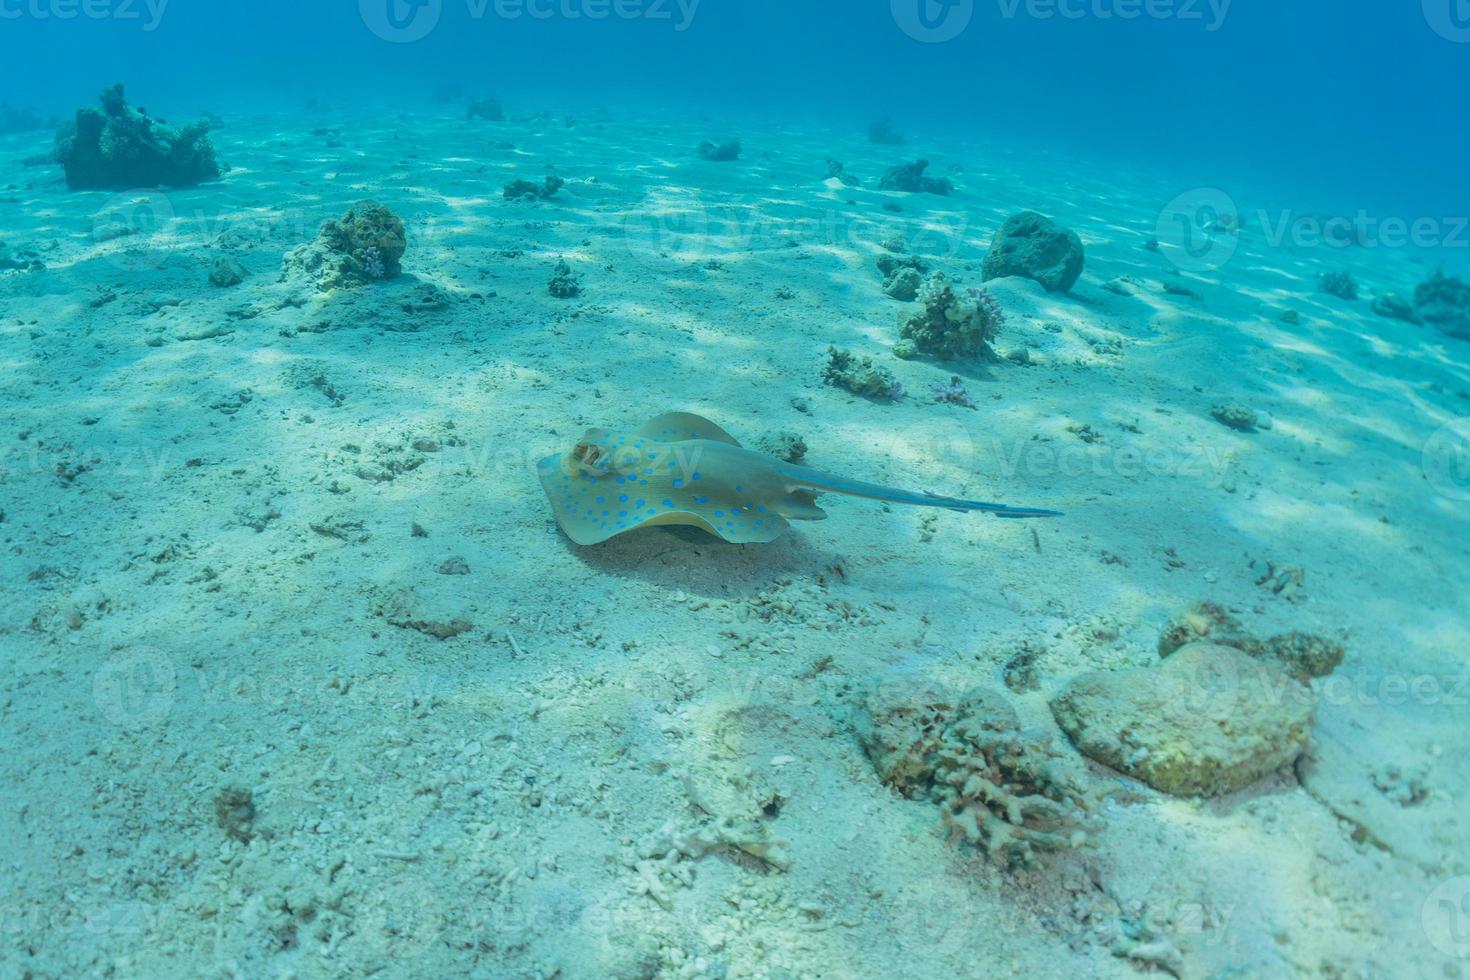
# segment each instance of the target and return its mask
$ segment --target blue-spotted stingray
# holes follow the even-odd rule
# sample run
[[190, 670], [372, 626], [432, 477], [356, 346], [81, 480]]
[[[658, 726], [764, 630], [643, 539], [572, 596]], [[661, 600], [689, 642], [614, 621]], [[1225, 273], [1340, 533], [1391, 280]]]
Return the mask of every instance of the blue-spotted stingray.
[[591, 428], [569, 453], [551, 456], [538, 464], [538, 474], [559, 526], [576, 545], [594, 545], [643, 526], [692, 525], [735, 544], [772, 542], [789, 530], [789, 521], [817, 521], [828, 517], [815, 501], [818, 494], [834, 493], [900, 504], [987, 513], [1002, 518], [1034, 518], [1060, 516], [1059, 512], [955, 499], [845, 479], [750, 451], [717, 425], [694, 414], [672, 413], [659, 416], [628, 435]]

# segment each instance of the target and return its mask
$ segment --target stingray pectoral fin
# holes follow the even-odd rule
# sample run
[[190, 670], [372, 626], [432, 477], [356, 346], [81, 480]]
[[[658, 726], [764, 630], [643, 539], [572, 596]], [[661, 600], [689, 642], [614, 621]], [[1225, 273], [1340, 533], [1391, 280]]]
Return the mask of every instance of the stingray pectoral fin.
[[634, 437], [652, 439], [663, 442], [676, 442], [703, 439], [739, 447], [740, 443], [731, 435], [713, 422], [692, 413], [672, 412], [656, 417], [633, 432]]

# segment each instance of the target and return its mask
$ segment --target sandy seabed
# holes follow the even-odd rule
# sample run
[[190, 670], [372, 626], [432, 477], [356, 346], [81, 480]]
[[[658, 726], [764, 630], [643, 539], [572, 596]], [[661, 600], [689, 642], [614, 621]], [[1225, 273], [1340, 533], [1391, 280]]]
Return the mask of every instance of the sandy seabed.
[[[0, 973], [7, 976], [1020, 977], [1455, 977], [1470, 966], [1454, 906], [1470, 888], [1467, 570], [1470, 495], [1445, 463], [1470, 411], [1470, 345], [1317, 291], [1317, 273], [1350, 268], [1368, 291], [1410, 294], [1429, 268], [1398, 251], [1276, 245], [1254, 220], [1193, 254], [1145, 249], [1178, 185], [1142, 174], [1081, 179], [1060, 159], [1029, 160], [951, 144], [880, 148], [848, 135], [742, 127], [743, 159], [707, 163], [691, 150], [714, 126], [693, 119], [541, 116], [473, 126], [448, 109], [384, 121], [328, 112], [232, 119], [214, 138], [231, 171], [220, 183], [167, 193], [68, 193], [56, 168], [22, 169], [44, 136], [0, 140], [6, 246], [37, 250], [46, 270], [0, 272], [3, 805], [0, 812]], [[1201, 599], [1224, 604], [1261, 635], [1298, 629], [1345, 639], [1348, 659], [1318, 690], [1310, 789], [1289, 768], [1242, 792], [1209, 801], [1176, 799], [1075, 757], [1097, 803], [1088, 847], [1015, 872], [949, 840], [932, 803], [902, 799], [881, 783], [851, 729], [855, 691], [891, 670], [957, 685], [998, 684], [1023, 652], [1038, 679], [1011, 695], [1026, 731], [1070, 751], [1047, 699], [1079, 672], [1152, 664], [1164, 622]], [[672, 408], [703, 413], [747, 441], [781, 430], [802, 436], [814, 467], [918, 490], [1064, 509], [1065, 519], [1027, 524], [826, 498], [831, 517], [767, 546], [733, 547], [688, 530], [647, 529], [583, 551], [559, 535], [533, 469], [594, 424], [626, 428]], [[891, 357], [903, 305], [883, 295], [874, 261], [891, 238], [971, 286], [995, 228], [1022, 208], [1046, 212], [1086, 241], [1088, 271], [1068, 296], [1016, 279], [990, 284], [1009, 316], [995, 362], [946, 366]], [[365, 197], [391, 206], [409, 226], [403, 276], [332, 295], [280, 277], [283, 254]], [[822, 366], [833, 343], [889, 365], [909, 395], [886, 406], [822, 385]], [[875, 191], [884, 168], [923, 155], [958, 187], [950, 198]], [[684, 847], [724, 819], [758, 824], [781, 866], [738, 846]], [[566, 178], [551, 201], [505, 201], [506, 180]], [[1239, 433], [1210, 416], [1221, 401], [1249, 405], [1266, 426]], [[555, 299], [546, 286], [559, 259], [581, 276], [581, 296]], [[958, 373], [979, 407], [935, 403], [928, 392]], [[224, 254], [250, 273], [230, 289], [207, 281]], [[830, 154], [864, 182], [822, 181]]]

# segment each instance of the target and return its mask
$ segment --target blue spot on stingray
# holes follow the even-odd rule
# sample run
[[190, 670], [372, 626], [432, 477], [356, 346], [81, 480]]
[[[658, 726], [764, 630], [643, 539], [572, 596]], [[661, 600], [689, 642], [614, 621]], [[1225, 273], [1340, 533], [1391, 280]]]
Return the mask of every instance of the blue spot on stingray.
[[676, 479], [673, 483], [674, 489], [683, 489], [683, 480]]
[[757, 513], [762, 513], [766, 512], [766, 507], [763, 505], [756, 507]]
[[692, 479], [695, 481], [700, 481], [702, 478], [702, 473], [696, 472], [692, 474]]
[[651, 509], [646, 513], [651, 517], [657, 516], [657, 511], [652, 509]]
[[622, 484], [626, 482], [626, 478], [620, 476], [615, 479], [618, 484]]
[[643, 471], [645, 475], [653, 475], [654, 470], [650, 468], [647, 468]]
[[665, 499], [662, 501], [662, 505], [667, 508], [671, 508], [675, 505], [671, 499]]
[[602, 504], [606, 502], [604, 497], [599, 497], [594, 501], [598, 504]]
[[605, 517], [610, 516], [610, 511], [605, 510], [602, 512], [602, 516]]
[[737, 485], [734, 490], [738, 493], [744, 493], [744, 489], [742, 485]]
[[623, 502], [626, 503], [629, 499], [628, 495], [619, 495], [619, 502]]
[[640, 499], [634, 503], [635, 508], [642, 509], [646, 502]]
[[628, 511], [620, 511], [618, 516], [625, 518], [628, 516]]
[[717, 518], [725, 516], [723, 511], [717, 510], [713, 515]]

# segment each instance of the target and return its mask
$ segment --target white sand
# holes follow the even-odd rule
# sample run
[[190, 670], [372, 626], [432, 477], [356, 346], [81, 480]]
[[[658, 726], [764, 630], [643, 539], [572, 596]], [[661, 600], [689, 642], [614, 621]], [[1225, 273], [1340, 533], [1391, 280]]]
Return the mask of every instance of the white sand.
[[[144, 234], [97, 241], [137, 196], [66, 192], [55, 168], [19, 169], [43, 138], [1, 140], [7, 245], [41, 250], [45, 273], [0, 273], [4, 650], [0, 974], [41, 976], [1092, 977], [1138, 975], [1151, 952], [1181, 976], [1457, 976], [1439, 902], [1469, 870], [1468, 504], [1427, 483], [1422, 450], [1437, 429], [1470, 412], [1470, 346], [1317, 293], [1316, 272], [1351, 267], [1367, 290], [1411, 292], [1426, 270], [1398, 251], [1272, 248], [1252, 218], [1230, 263], [1193, 277], [1143, 247], [1165, 202], [1185, 188], [1135, 173], [1114, 184], [954, 145], [882, 150], [849, 136], [744, 130], [744, 160], [704, 164], [686, 149], [721, 129], [689, 119], [526, 120], [469, 128], [451, 110], [375, 123], [333, 115], [231, 120], [215, 139], [234, 171], [220, 184], [150, 198], [173, 213]], [[1349, 658], [1323, 691], [1316, 732], [1322, 785], [1307, 793], [1291, 771], [1221, 801], [1176, 801], [1094, 766], [1100, 828], [1090, 849], [1014, 875], [947, 841], [933, 805], [898, 799], [880, 783], [847, 725], [851, 693], [871, 674], [896, 666], [963, 685], [994, 682], [1022, 640], [1041, 647], [1040, 689], [1013, 697], [1028, 729], [1059, 740], [1045, 700], [1079, 671], [1150, 663], [1165, 619], [1201, 598], [1227, 604], [1260, 634], [1299, 629], [1348, 637]], [[556, 533], [531, 466], [593, 425], [628, 426], [672, 408], [702, 412], [749, 441], [774, 428], [803, 434], [814, 467], [918, 489], [1066, 509], [1066, 519], [1027, 524], [829, 499], [831, 517], [768, 547], [733, 548], [692, 533], [648, 530], [581, 552]], [[1012, 313], [999, 351], [1030, 347], [1035, 363], [959, 368], [980, 409], [932, 404], [926, 392], [956, 369], [888, 357], [903, 306], [881, 295], [873, 259], [892, 234], [970, 285], [998, 223], [1023, 207], [1047, 212], [1085, 237], [1089, 269], [1069, 297], [1010, 279], [992, 289]], [[277, 279], [283, 253], [368, 196], [404, 215], [412, 239], [401, 280], [328, 299]], [[706, 812], [760, 819], [791, 861], [785, 872], [735, 851], [647, 862], [648, 846], [708, 823]], [[831, 343], [882, 357], [911, 393], [897, 406], [872, 405], [820, 384]], [[951, 199], [870, 190], [884, 166], [923, 155], [960, 187]], [[223, 787], [250, 789], [258, 813], [248, 845], [226, 836], [212, 802]], [[544, 205], [502, 201], [505, 180], [543, 177], [549, 162], [569, 185]], [[1269, 431], [1239, 434], [1210, 419], [1215, 401], [1242, 401], [1272, 419]], [[225, 248], [252, 272], [241, 287], [213, 289], [208, 271]], [[581, 298], [557, 301], [545, 288], [558, 257], [584, 277]], [[1286, 596], [1257, 584], [1270, 564], [1304, 569], [1304, 587]], [[391, 622], [459, 620], [474, 628], [444, 641]], [[820, 181], [831, 152], [870, 187], [852, 190]], [[401, 309], [427, 282], [449, 294], [446, 311]], [[1396, 770], [1428, 793], [1408, 807], [1394, 801]], [[1136, 281], [1132, 298], [1100, 288], [1122, 274]], [[1133, 961], [1111, 951], [1128, 933], [1142, 945]], [[1186, 283], [1202, 300], [1164, 294], [1162, 282]], [[438, 573], [455, 556], [469, 574]]]

